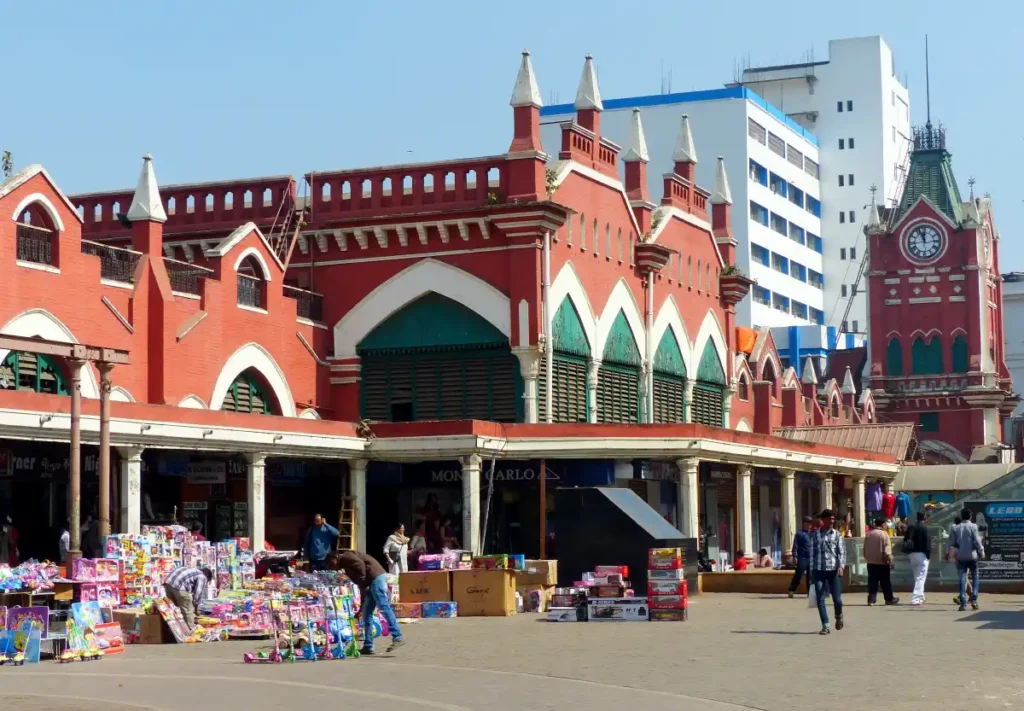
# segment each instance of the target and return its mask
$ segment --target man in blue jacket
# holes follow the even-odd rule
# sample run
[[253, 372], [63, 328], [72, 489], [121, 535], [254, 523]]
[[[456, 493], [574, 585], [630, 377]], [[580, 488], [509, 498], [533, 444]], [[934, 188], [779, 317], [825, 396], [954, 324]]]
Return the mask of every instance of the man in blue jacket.
[[317, 513], [314, 517], [313, 524], [308, 531], [305, 541], [305, 550], [309, 560], [311, 571], [324, 570], [328, 569], [326, 561], [332, 550], [333, 544], [339, 535], [339, 530], [326, 523], [321, 514]]
[[788, 594], [792, 599], [802, 579], [806, 574], [809, 580], [809, 569], [811, 554], [811, 543], [810, 532], [814, 523], [811, 517], [805, 516], [803, 520], [803, 528], [795, 534], [792, 550], [793, 560], [795, 571], [790, 584]]

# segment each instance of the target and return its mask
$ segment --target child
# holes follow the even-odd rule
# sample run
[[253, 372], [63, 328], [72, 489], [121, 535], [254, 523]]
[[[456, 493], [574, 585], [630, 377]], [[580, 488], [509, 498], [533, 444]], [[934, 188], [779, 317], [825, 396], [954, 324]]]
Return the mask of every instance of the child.
[[739, 571], [745, 571], [747, 568], [747, 563], [746, 559], [742, 550], [738, 550], [736, 553], [736, 559], [734, 565], [734, 570]]

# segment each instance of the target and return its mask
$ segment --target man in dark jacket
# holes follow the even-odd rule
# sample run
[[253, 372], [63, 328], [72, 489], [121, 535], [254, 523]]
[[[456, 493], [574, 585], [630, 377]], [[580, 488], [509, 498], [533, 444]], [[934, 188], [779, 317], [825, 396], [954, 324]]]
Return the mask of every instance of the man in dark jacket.
[[903, 549], [908, 553], [913, 574], [914, 584], [911, 601], [912, 606], [923, 605], [925, 598], [924, 590], [930, 561], [931, 545], [930, 536], [926, 524], [926, 516], [924, 512], [917, 512], [917, 522], [907, 530], [904, 540]]
[[334, 541], [339, 537], [339, 531], [325, 521], [321, 514], [317, 513], [314, 517], [313, 524], [307, 532], [304, 544], [305, 551], [309, 561], [311, 571], [326, 570], [327, 566], [326, 560], [330, 554]]
[[387, 651], [391, 653], [406, 643], [391, 605], [388, 594], [387, 577], [384, 569], [376, 559], [364, 553], [349, 550], [339, 553], [335, 559], [337, 568], [345, 572], [352, 582], [360, 588], [362, 598], [361, 607], [364, 635], [362, 654], [374, 655], [374, 641], [372, 633], [372, 620], [375, 609], [379, 608], [388, 626], [392, 641]]
[[814, 520], [809, 516], [805, 516], [803, 520], [803, 528], [795, 534], [792, 550], [793, 562], [795, 569], [789, 588], [788, 596], [792, 599], [804, 575], [808, 575], [811, 553], [811, 540], [809, 532], [813, 526]]

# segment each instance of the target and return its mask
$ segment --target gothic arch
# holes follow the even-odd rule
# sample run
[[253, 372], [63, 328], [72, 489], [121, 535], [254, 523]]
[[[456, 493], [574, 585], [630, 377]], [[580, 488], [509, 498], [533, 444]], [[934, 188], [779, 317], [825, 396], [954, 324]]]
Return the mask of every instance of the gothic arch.
[[55, 228], [60, 232], [64, 231], [64, 224], [56, 208], [46, 195], [37, 192], [26, 196], [18, 205], [14, 211], [12, 218], [16, 222], [25, 209], [34, 204], [40, 205], [52, 221]]
[[591, 349], [591, 353], [601, 353], [597, 348], [597, 320], [592, 306], [580, 279], [571, 262], [566, 262], [563, 266], [554, 280], [549, 291], [549, 310], [552, 318], [567, 296], [574, 306]]
[[[31, 338], [35, 337], [63, 343], [78, 343], [71, 330], [52, 314], [44, 309], [34, 308], [25, 311], [9, 320], [0, 330], [4, 334]], [[94, 369], [87, 363], [81, 368], [81, 393], [84, 398], [99, 398], [99, 385]], [[9, 354], [8, 350], [0, 349], [0, 363]]]
[[296, 416], [295, 402], [283, 372], [271, 355], [261, 346], [255, 343], [248, 343], [237, 350], [226, 361], [216, 381], [210, 401], [213, 410], [220, 410], [226, 394], [232, 383], [239, 374], [250, 368], [258, 371], [272, 391], [284, 416], [292, 417]]
[[669, 326], [675, 334], [687, 373], [694, 373], [692, 345], [674, 297], [670, 295], [663, 304], [655, 319], [652, 329], [652, 335], [651, 342], [656, 350]]
[[639, 351], [641, 360], [646, 359], [646, 343], [643, 316], [632, 293], [624, 279], [619, 279], [608, 298], [601, 316], [597, 324], [596, 340], [593, 352], [597, 354], [603, 353], [605, 345], [620, 310], [625, 316]]
[[746, 418], [741, 418], [735, 427], [736, 431], [743, 432], [751, 432], [752, 430], [750, 424]]
[[206, 403], [198, 396], [194, 394], [189, 394], [179, 402], [178, 407], [189, 409], [203, 409], [201, 410], [209, 409]]
[[[702, 354], [707, 342], [712, 341], [719, 357], [720, 362], [725, 369], [728, 365], [726, 340], [720, 324], [714, 311], [709, 309], [702, 323], [695, 339], [692, 351], [695, 354]], [[726, 378], [728, 382], [730, 375], [726, 370]]]
[[357, 356], [356, 347], [374, 328], [409, 303], [429, 292], [434, 292], [464, 305], [492, 324], [511, 340], [511, 319], [509, 298], [496, 288], [479, 278], [454, 266], [432, 259], [425, 259], [409, 267], [390, 278], [367, 295], [333, 327], [336, 358], [352, 358]]
[[233, 269], [237, 272], [243, 262], [247, 257], [252, 256], [260, 266], [264, 280], [270, 283], [271, 279], [271, 272], [265, 259], [261, 251], [253, 247], [248, 247], [240, 253], [234, 263]]
[[320, 420], [321, 418], [319, 414], [314, 408], [309, 408], [302, 411], [299, 415], [299, 419], [310, 420]]
[[135, 402], [134, 398], [127, 389], [119, 386], [115, 386], [111, 388], [110, 400], [113, 402]]

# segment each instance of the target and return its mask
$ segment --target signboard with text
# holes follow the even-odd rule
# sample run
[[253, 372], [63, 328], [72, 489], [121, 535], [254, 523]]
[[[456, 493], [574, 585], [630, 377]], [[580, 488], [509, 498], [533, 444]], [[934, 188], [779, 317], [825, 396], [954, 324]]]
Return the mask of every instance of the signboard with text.
[[971, 501], [963, 505], [973, 512], [972, 518], [978, 526], [984, 549], [984, 556], [979, 562], [979, 576], [984, 579], [997, 580], [1024, 580], [1024, 501]]

